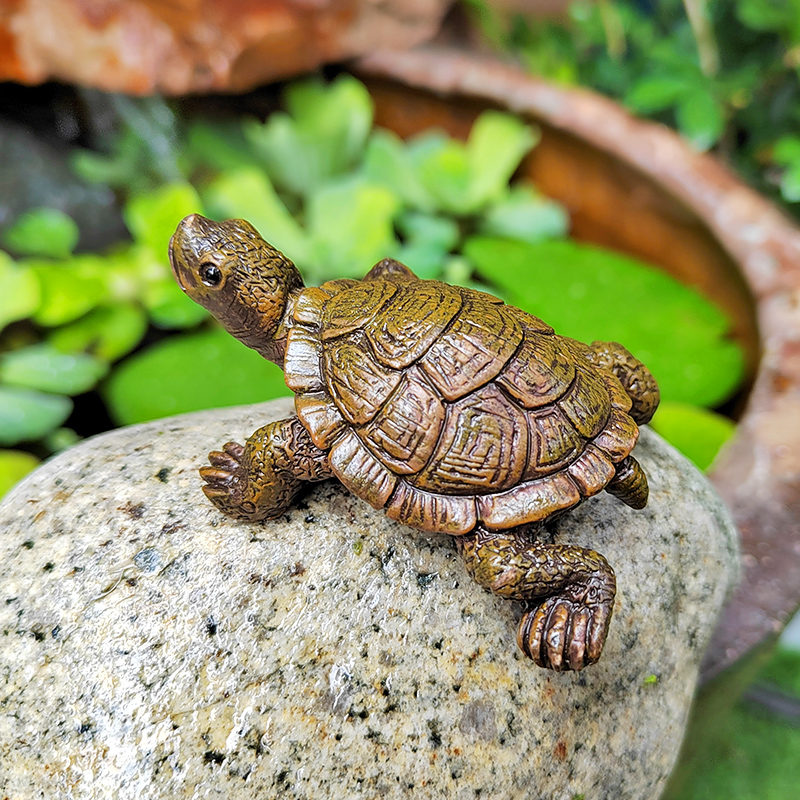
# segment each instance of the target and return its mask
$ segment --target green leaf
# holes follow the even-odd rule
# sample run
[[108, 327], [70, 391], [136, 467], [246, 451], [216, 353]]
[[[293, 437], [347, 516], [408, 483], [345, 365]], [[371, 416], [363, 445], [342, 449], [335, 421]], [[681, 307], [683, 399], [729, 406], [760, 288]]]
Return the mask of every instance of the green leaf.
[[135, 355], [121, 364], [104, 384], [103, 393], [113, 418], [120, 424], [130, 424], [196, 410], [252, 403], [290, 394], [284, 382], [281, 370], [236, 340], [221, 328], [215, 327], [203, 331], [175, 336]]
[[519, 166], [522, 159], [538, 142], [541, 134], [514, 116], [490, 110], [481, 113], [473, 124], [466, 145], [466, 153], [470, 176], [469, 188], [470, 202], [473, 209], [483, 208], [488, 202], [500, 198], [507, 188], [509, 180]]
[[21, 442], [37, 440], [60, 426], [72, 411], [72, 402], [68, 397], [38, 392], [20, 388], [0, 386], [0, 446], [12, 446]]
[[421, 279], [436, 279], [441, 278], [443, 267], [449, 256], [450, 251], [457, 246], [460, 236], [460, 229], [456, 222], [452, 219], [416, 211], [408, 211], [399, 215], [396, 221], [396, 226], [406, 241], [393, 255], [406, 265]]
[[795, 162], [800, 162], [800, 137], [792, 135], [782, 137], [776, 141], [773, 147], [771, 155], [773, 162], [784, 165], [789, 165]]
[[410, 167], [415, 180], [433, 202], [419, 207], [428, 211], [436, 209], [450, 214], [467, 215], [476, 213], [493, 200], [498, 200], [507, 189], [508, 181], [518, 167], [522, 158], [536, 143], [538, 134], [514, 116], [486, 110], [475, 120], [466, 144], [437, 132], [428, 132], [414, 138], [407, 146], [404, 160]]
[[189, 129], [187, 143], [187, 154], [193, 164], [222, 171], [254, 166], [255, 158], [239, 125], [200, 120], [192, 122]]
[[372, 101], [364, 86], [350, 76], [342, 75], [329, 85], [314, 80], [291, 84], [286, 91], [285, 101], [290, 113], [273, 113], [264, 124], [249, 122], [244, 124], [243, 129], [246, 137], [265, 164], [270, 176], [278, 187], [303, 197], [321, 184], [353, 167], [360, 157], [372, 124]]
[[800, 202], [800, 159], [798, 161], [786, 169], [782, 175], [780, 184], [781, 194], [786, 201], [791, 203]]
[[796, 0], [739, 0], [736, 4], [737, 15], [743, 23], [754, 30], [788, 32], [791, 41], [797, 42], [800, 38], [800, 2]]
[[34, 271], [25, 265], [17, 265], [6, 252], [0, 251], [0, 284], [4, 288], [0, 295], [0, 330], [11, 322], [31, 316], [39, 306], [41, 294], [39, 281]]
[[[111, 114], [120, 132], [103, 143], [106, 153], [81, 151], [73, 159], [73, 168], [85, 181], [106, 184], [122, 190], [126, 196], [136, 195], [167, 183], [181, 181], [183, 174], [181, 162], [186, 160], [180, 150], [183, 144], [175, 114], [164, 99], [156, 96], [136, 98], [120, 94], [108, 94], [100, 101], [102, 108], [101, 115]], [[92, 106], [98, 101], [92, 98], [88, 104]]]
[[314, 261], [317, 271], [309, 276], [317, 280], [342, 277], [361, 277], [378, 261], [396, 251], [397, 243], [394, 235], [393, 220], [399, 206], [399, 199], [386, 188], [368, 182], [358, 177], [354, 177], [321, 187], [310, 196], [307, 214], [307, 226], [314, 245]]
[[428, 195], [432, 198], [435, 210], [458, 215], [469, 214], [476, 210], [472, 197], [470, 163], [463, 143], [435, 133], [428, 133], [414, 139], [408, 151], [413, 166], [420, 182]]
[[431, 243], [421, 242], [405, 244], [396, 250], [393, 257], [411, 269], [417, 277], [424, 280], [441, 279], [443, 267], [448, 254], [440, 247]]
[[37, 208], [22, 214], [3, 235], [3, 241], [11, 249], [21, 255], [60, 258], [68, 257], [76, 246], [79, 236], [79, 231], [75, 222], [65, 212], [52, 208]]
[[63, 353], [50, 344], [42, 343], [11, 351], [0, 356], [0, 381], [8, 385], [58, 394], [77, 395], [89, 390], [105, 375], [108, 369], [107, 363], [87, 354], [75, 354]]
[[686, 95], [691, 86], [684, 76], [656, 75], [640, 79], [632, 87], [625, 99], [625, 105], [635, 113], [644, 114], [651, 114], [676, 105], [681, 98]]
[[369, 181], [386, 186], [402, 199], [411, 208], [427, 211], [434, 209], [435, 201], [423, 186], [404, 142], [394, 132], [378, 129], [373, 132], [367, 144], [362, 169], [364, 175]]
[[722, 109], [718, 101], [705, 89], [700, 88], [693, 91], [680, 101], [677, 108], [676, 119], [681, 133], [688, 138], [694, 147], [699, 150], [706, 150], [716, 143], [724, 130], [725, 121]]
[[415, 211], [407, 211], [399, 215], [396, 221], [396, 226], [406, 241], [412, 244], [427, 244], [440, 249], [444, 252], [450, 251], [456, 246], [460, 238], [460, 230], [458, 224], [451, 218], [433, 215]]
[[211, 214], [218, 218], [243, 218], [255, 226], [264, 238], [302, 267], [308, 265], [310, 257], [310, 244], [306, 234], [278, 196], [268, 178], [261, 169], [251, 167], [223, 173], [208, 185], [203, 192], [203, 199]]
[[58, 453], [71, 447], [81, 441], [81, 437], [73, 430], [69, 428], [63, 427], [53, 431], [46, 436], [43, 441], [44, 446], [52, 453]]
[[467, 287], [471, 286], [474, 269], [473, 265], [465, 258], [461, 256], [454, 256], [447, 259], [444, 265], [443, 273], [445, 282], [454, 285], [458, 285]]
[[661, 403], [650, 424], [655, 430], [694, 463], [700, 469], [705, 471], [709, 469], [721, 448], [734, 434], [736, 426], [732, 420], [707, 409], [686, 404], [666, 401]]
[[107, 362], [113, 362], [130, 352], [142, 339], [147, 329], [147, 318], [144, 312], [136, 303], [121, 303], [97, 308], [75, 322], [53, 330], [48, 338], [51, 344], [62, 352], [69, 353], [88, 352]]
[[101, 257], [87, 254], [73, 257], [61, 263], [41, 261], [27, 262], [38, 279], [41, 290], [41, 301], [32, 318], [37, 324], [45, 326], [57, 326], [75, 320], [108, 298], [109, 290], [106, 281], [106, 261]]
[[337, 174], [355, 163], [361, 153], [372, 126], [373, 112], [372, 100], [365, 86], [350, 75], [342, 74], [328, 85], [316, 80], [297, 82], [290, 85], [286, 92], [285, 102], [290, 113], [303, 133], [327, 145], [331, 169], [330, 175]]
[[724, 314], [702, 295], [658, 270], [626, 256], [569, 241], [546, 241], [535, 245], [494, 238], [475, 238], [468, 240], [463, 251], [482, 277], [502, 290], [507, 300], [552, 324], [558, 333], [587, 342], [596, 340], [619, 341], [648, 366], [658, 380], [663, 399], [707, 406], [715, 406], [731, 395], [743, 376], [743, 355], [737, 344], [728, 338], [730, 324]]
[[569, 218], [564, 208], [559, 204], [540, 195], [529, 185], [519, 185], [512, 188], [505, 197], [489, 208], [479, 222], [478, 228], [481, 234], [505, 237], [533, 243], [550, 238], [562, 238], [566, 236], [569, 228]]
[[179, 222], [187, 215], [203, 211], [200, 198], [193, 186], [187, 183], [173, 183], [161, 187], [153, 191], [133, 197], [126, 204], [123, 215], [125, 222], [135, 241], [147, 247], [161, 260], [166, 264], [169, 242]]
[[125, 130], [114, 141], [114, 152], [109, 154], [99, 153], [89, 150], [76, 150], [72, 157], [72, 166], [77, 175], [89, 184], [106, 184], [112, 187], [129, 187], [139, 185], [143, 147], [140, 139], [131, 130]]
[[311, 145], [303, 141], [293, 120], [287, 114], [280, 112], [273, 112], [265, 123], [247, 120], [243, 124], [243, 132], [267, 170], [271, 179], [284, 191], [303, 196], [321, 180], [322, 167], [321, 158]]
[[27, 452], [11, 450], [0, 450], [0, 497], [4, 496], [13, 486], [40, 464], [37, 458]]
[[203, 307], [196, 303], [183, 292], [175, 281], [170, 278], [166, 278], [162, 281], [150, 284], [145, 291], [143, 301], [150, 315], [152, 322], [157, 326], [164, 329], [184, 329], [194, 327], [208, 317], [208, 313]]

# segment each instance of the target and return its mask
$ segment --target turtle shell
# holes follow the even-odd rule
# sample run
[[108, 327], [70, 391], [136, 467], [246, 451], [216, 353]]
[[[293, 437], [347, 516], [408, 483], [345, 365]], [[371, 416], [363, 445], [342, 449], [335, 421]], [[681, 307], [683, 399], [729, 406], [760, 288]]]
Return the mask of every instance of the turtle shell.
[[328, 450], [332, 471], [352, 492], [395, 519], [421, 530], [464, 534], [481, 522], [490, 529], [503, 529], [540, 520], [604, 489], [615, 473], [615, 464], [625, 458], [636, 444], [639, 429], [628, 413], [632, 402], [615, 375], [590, 363], [585, 345], [555, 334], [544, 322], [487, 294], [434, 281], [375, 280], [339, 281], [302, 291], [296, 303], [284, 364], [287, 385], [296, 392], [296, 412], [318, 447]]

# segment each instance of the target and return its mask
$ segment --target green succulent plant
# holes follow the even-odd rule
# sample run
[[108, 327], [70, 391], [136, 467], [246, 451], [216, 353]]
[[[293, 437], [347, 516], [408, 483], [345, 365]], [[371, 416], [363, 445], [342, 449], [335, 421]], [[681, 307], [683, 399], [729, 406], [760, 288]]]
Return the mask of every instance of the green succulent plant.
[[[158, 120], [142, 126], [146, 134], [167, 130], [172, 151], [160, 153], [163, 170], [141, 170], [152, 142], [137, 142], [135, 123], [116, 139], [117, 147], [101, 157], [80, 153], [75, 165], [86, 176], [127, 190], [123, 216], [131, 237], [103, 254], [73, 253], [78, 233], [71, 219], [49, 209], [33, 209], [6, 232], [4, 243], [17, 257], [0, 252], [0, 269], [8, 291], [0, 299], [0, 446], [26, 449], [0, 452], [0, 486], [8, 485], [40, 457], [77, 440], [67, 426], [76, 397], [98, 391], [112, 421], [127, 424], [203, 408], [252, 402], [288, 393], [280, 370], [227, 335], [178, 289], [167, 264], [168, 241], [181, 217], [197, 211], [216, 218], [245, 217], [297, 263], [308, 283], [362, 275], [377, 261], [390, 255], [404, 261], [424, 279], [442, 279], [489, 290], [553, 323], [560, 332], [581, 339], [619, 339], [653, 368], [666, 400], [690, 409], [718, 404], [733, 392], [742, 376], [742, 353], [727, 337], [729, 324], [722, 313], [701, 295], [646, 264], [566, 239], [570, 223], [565, 210], [524, 181], [511, 181], [520, 163], [538, 141], [538, 131], [510, 115], [489, 110], [478, 116], [465, 143], [434, 130], [404, 141], [388, 131], [373, 128], [373, 103], [362, 83], [344, 74], [328, 85], [317, 79], [288, 85], [282, 110], [263, 121], [166, 123], [165, 108], [148, 101], [137, 108], [136, 122], [149, 110]], [[694, 441], [706, 442], [694, 456], [703, 466], [729, 431], [710, 410], [684, 411], [679, 429], [666, 411], [662, 429], [678, 431], [690, 456]], [[613, 305], [630, 309], [625, 315], [607, 313]]]

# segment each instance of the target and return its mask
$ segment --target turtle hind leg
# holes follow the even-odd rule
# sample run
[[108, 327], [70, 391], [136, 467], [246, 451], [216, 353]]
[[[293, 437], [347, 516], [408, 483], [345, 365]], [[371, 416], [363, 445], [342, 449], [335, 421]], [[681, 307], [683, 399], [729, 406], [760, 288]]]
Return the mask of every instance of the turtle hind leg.
[[288, 509], [306, 482], [323, 480], [332, 476], [326, 452], [316, 447], [307, 431], [295, 417], [273, 422], [259, 429], [249, 438], [244, 446], [233, 442], [226, 443], [221, 451], [213, 451], [208, 455], [211, 465], [199, 469], [204, 482], [203, 491], [215, 506], [225, 513], [240, 519], [256, 521], [279, 516]]
[[630, 415], [638, 425], [645, 424], [650, 421], [659, 404], [660, 396], [657, 384], [647, 367], [621, 345], [615, 342], [601, 342], [597, 341], [592, 343], [588, 354], [589, 358], [596, 366], [609, 371], [616, 376], [631, 399], [632, 403]]
[[616, 465], [616, 474], [605, 488], [605, 490], [632, 508], [641, 509], [647, 505], [649, 494], [649, 488], [647, 478], [638, 461], [633, 456], [629, 456]]
[[540, 666], [557, 671], [579, 670], [600, 659], [612, 614], [616, 587], [614, 572], [602, 555], [580, 547], [537, 542], [524, 527], [496, 532], [480, 528], [458, 539], [458, 547], [469, 573], [479, 584], [502, 597], [524, 601], [525, 607], [518, 629], [517, 641], [522, 652]]

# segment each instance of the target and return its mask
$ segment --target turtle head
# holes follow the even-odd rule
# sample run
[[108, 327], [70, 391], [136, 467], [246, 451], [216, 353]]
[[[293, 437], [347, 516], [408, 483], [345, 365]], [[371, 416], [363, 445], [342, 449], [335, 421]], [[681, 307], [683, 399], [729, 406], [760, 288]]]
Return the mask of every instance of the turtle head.
[[285, 331], [282, 325], [290, 295], [303, 286], [301, 276], [293, 263], [264, 240], [250, 223], [236, 219], [217, 223], [198, 214], [192, 214], [181, 221], [170, 242], [169, 254], [172, 270], [181, 289], [196, 302], [206, 308], [231, 334], [269, 359], [282, 366], [285, 347]]

